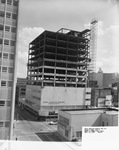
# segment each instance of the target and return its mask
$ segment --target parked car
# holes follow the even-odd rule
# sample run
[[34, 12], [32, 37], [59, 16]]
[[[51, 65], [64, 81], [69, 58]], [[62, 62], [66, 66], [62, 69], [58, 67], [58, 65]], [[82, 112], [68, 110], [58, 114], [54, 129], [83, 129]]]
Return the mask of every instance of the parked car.
[[49, 124], [50, 125], [57, 125], [58, 122], [56, 121], [53, 122], [52, 120]]

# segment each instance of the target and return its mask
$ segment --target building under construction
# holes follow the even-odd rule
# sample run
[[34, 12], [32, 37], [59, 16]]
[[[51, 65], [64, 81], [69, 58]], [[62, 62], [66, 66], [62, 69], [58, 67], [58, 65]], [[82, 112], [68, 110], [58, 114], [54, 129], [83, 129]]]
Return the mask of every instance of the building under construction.
[[85, 30], [81, 32], [66, 29], [62, 28], [64, 29], [60, 29], [58, 32], [44, 31], [43, 33], [30, 43], [29, 48], [28, 69], [28, 84], [31, 85], [49, 86], [71, 87], [85, 87], [86, 83], [87, 66], [89, 61], [89, 42], [90, 30]]
[[[89, 57], [90, 35], [90, 31], [91, 30], [87, 29], [81, 32], [71, 30], [63, 28], [56, 32], [45, 31], [36, 38], [29, 44], [28, 65], [28, 73], [27, 71], [28, 84], [26, 90], [26, 98], [24, 103], [29, 107], [37, 112], [39, 116], [45, 116], [56, 113], [58, 109], [67, 108], [79, 108], [85, 105], [85, 98], [84, 98], [86, 90], [87, 77], [87, 73], [88, 63], [90, 59]], [[91, 103], [88, 101], [90, 96], [86, 98], [87, 100], [87, 104]]]

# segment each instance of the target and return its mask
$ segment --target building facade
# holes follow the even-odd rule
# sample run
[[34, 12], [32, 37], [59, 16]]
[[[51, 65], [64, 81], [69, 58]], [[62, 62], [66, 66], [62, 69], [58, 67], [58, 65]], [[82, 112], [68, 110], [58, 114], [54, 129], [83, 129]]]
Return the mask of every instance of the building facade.
[[[91, 95], [91, 106], [100, 107], [112, 106], [112, 100], [113, 102], [112, 97], [112, 88], [92, 88]], [[107, 104], [110, 100], [110, 104], [107, 105]]]
[[[117, 73], [104, 73], [100, 67], [99, 70], [97, 73], [89, 73], [89, 87], [97, 87], [101, 88], [106, 87], [112, 87], [110, 86], [114, 83], [118, 83], [119, 81], [119, 74]], [[94, 74], [95, 78], [94, 82], [91, 78], [91, 76], [94, 76], [91, 74]]]
[[80, 140], [82, 137], [82, 127], [88, 126], [96, 126], [94, 127], [101, 126], [118, 126], [118, 109], [113, 109], [109, 108], [107, 109], [90, 109], [70, 110], [59, 110], [58, 117], [58, 123], [57, 130], [59, 134], [65, 138], [70, 141], [75, 140]]
[[[26, 89], [26, 98], [25, 102], [27, 106], [37, 111], [40, 116], [44, 116], [58, 112], [58, 109], [69, 107], [70, 108], [79, 108], [85, 105], [85, 99], [84, 97], [86, 92], [87, 76], [87, 70], [89, 59], [89, 54], [90, 30], [87, 29], [81, 32], [71, 30], [63, 28], [56, 32], [49, 31], [45, 31], [31, 42], [29, 45], [28, 66], [28, 70], [27, 75], [28, 83]], [[87, 105], [89, 104], [89, 97], [86, 97]]]
[[25, 78], [17, 78], [16, 89], [15, 103], [15, 104], [19, 104], [20, 98], [22, 100], [23, 99], [24, 101], [26, 94], [26, 89], [27, 79]]
[[16, 47], [17, 36], [18, 16], [18, 11], [19, 1], [17, 0], [0, 0], [0, 139], [10, 139], [11, 137], [11, 132], [13, 117], [14, 107], [13, 109], [14, 104], [15, 94], [15, 85], [16, 59], [17, 54]]

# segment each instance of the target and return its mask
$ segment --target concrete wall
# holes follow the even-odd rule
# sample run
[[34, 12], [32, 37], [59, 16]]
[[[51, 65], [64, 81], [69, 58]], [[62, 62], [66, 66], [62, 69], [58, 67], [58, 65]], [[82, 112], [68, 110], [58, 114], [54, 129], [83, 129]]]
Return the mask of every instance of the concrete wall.
[[102, 114], [102, 116], [101, 125], [106, 126], [118, 126], [118, 115], [112, 115], [106, 114]]
[[[68, 119], [69, 123], [70, 124], [64, 123], [66, 122], [59, 119], [61, 118], [57, 119], [59, 120], [57, 128], [58, 133], [65, 138], [65, 139], [70, 140], [72, 139], [71, 134], [72, 136], [71, 131], [71, 127], [70, 129], [71, 123], [71, 115], [65, 112], [59, 110], [58, 113], [59, 114], [58, 117], [60, 116], [64, 118]], [[67, 137], [66, 132], [68, 132], [68, 136]]]
[[42, 99], [41, 104], [43, 106], [56, 106], [60, 105], [58, 106], [64, 105], [62, 106], [67, 105], [83, 105], [84, 97], [84, 88], [76, 88], [68, 87], [70, 88], [60, 87], [45, 87], [42, 89], [42, 93], [41, 98]]
[[87, 114], [73, 115], [72, 114], [71, 121], [71, 126], [74, 127], [75, 131], [82, 131], [82, 127], [85, 126], [100, 126], [101, 124], [101, 113], [90, 113], [90, 112]]
[[41, 87], [39, 86], [27, 85], [26, 90], [26, 97], [25, 104], [32, 108], [33, 109], [38, 111], [40, 109], [41, 95]]

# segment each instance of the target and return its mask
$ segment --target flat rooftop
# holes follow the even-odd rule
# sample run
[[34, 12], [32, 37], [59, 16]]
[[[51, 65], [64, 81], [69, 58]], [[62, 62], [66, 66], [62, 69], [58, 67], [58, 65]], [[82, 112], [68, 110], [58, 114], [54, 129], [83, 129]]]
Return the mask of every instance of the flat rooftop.
[[63, 111], [71, 115], [87, 114], [100, 113], [105, 113], [109, 115], [117, 115], [118, 113], [119, 112], [117, 108], [92, 108], [94, 109], [90, 108], [91, 109], [66, 109], [68, 110], [64, 109], [66, 110], [60, 110]]
[[67, 113], [72, 115], [85, 114], [90, 114], [97, 113], [101, 113], [105, 110], [83, 110], [81, 111], [64, 111]]
[[119, 114], [119, 112], [117, 111], [106, 111], [106, 114], [111, 115], [115, 115]]

